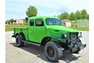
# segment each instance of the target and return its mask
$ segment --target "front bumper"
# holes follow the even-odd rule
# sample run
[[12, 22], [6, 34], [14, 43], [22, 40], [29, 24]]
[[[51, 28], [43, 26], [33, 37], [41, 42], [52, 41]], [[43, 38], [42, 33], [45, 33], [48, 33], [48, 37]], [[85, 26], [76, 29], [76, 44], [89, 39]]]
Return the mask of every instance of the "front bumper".
[[78, 47], [71, 48], [71, 50], [69, 50], [73, 53], [78, 52], [86, 47], [86, 44], [84, 44]]

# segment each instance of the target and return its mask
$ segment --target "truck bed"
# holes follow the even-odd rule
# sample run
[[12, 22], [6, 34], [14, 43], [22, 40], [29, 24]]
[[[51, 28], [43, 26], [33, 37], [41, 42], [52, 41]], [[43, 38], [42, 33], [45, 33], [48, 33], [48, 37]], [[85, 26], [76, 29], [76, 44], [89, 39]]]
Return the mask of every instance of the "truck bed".
[[25, 39], [28, 40], [29, 39], [28, 32], [28, 28], [14, 28], [14, 35], [18, 33], [22, 33], [21, 32], [25, 35]]

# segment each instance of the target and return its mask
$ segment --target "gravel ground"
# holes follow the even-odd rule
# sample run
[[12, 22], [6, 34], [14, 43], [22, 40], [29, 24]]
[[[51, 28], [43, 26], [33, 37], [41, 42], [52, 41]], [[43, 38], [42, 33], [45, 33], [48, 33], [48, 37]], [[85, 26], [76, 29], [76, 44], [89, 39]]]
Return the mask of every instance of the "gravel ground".
[[[32, 45], [27, 45], [24, 47], [19, 48], [15, 46], [15, 38], [13, 38], [11, 37], [13, 32], [12, 31], [10, 32], [6, 32], [6, 41], [5, 39], [6, 43], [6, 63], [51, 63], [53, 62], [49, 62], [46, 58], [43, 51], [43, 48], [41, 47], [36, 46]], [[83, 36], [81, 40], [84, 42], [82, 43], [85, 43], [87, 45], [85, 49], [81, 50], [79, 54], [76, 54], [64, 53], [64, 55], [61, 60], [60, 59], [58, 63], [89, 63], [89, 45], [88, 47], [89, 43], [89, 33], [90, 32], [86, 31], [81, 32], [83, 33]]]

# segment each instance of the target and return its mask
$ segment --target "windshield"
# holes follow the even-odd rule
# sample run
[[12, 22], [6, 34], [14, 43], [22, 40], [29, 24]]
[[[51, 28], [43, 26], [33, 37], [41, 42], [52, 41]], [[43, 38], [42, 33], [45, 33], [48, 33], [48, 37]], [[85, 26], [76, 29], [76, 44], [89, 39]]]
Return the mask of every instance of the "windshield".
[[46, 24], [49, 25], [62, 25], [62, 24], [61, 20], [54, 18], [46, 18]]

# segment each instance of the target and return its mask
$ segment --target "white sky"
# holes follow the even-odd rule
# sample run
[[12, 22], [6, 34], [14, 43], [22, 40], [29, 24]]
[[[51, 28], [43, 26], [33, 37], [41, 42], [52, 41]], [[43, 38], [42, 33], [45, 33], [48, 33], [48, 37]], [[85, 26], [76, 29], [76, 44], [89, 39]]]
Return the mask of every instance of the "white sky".
[[88, 13], [89, 11], [88, 7], [89, 9], [88, 5], [89, 7], [88, 0], [6, 0], [6, 19], [14, 18], [15, 19], [21, 19], [26, 17], [26, 13], [25, 13], [27, 9], [29, 6], [30, 5], [31, 5], [35, 6], [38, 10], [38, 16], [41, 16], [39, 15], [43, 16], [47, 15], [47, 16], [51, 15], [49, 16], [57, 15], [63, 12], [76, 12], [74, 11], [79, 10], [86, 9]]

